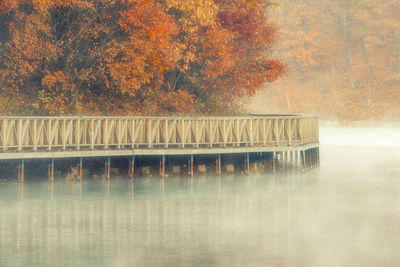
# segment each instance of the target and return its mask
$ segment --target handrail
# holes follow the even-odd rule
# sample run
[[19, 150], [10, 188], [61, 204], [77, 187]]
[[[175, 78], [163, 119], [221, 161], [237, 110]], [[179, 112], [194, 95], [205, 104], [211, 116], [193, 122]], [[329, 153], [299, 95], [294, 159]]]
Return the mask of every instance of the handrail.
[[0, 153], [20, 151], [62, 151], [85, 150], [111, 150], [139, 148], [143, 149], [164, 148], [235, 147], [247, 146], [251, 147], [260, 146], [299, 146], [319, 142], [319, 119], [315, 116], [291, 115], [249, 115], [247, 116], [217, 117], [146, 117], [142, 116], [122, 117], [94, 116], [80, 116], [44, 117], [32, 116], [14, 117], [10, 116], [0, 117]]

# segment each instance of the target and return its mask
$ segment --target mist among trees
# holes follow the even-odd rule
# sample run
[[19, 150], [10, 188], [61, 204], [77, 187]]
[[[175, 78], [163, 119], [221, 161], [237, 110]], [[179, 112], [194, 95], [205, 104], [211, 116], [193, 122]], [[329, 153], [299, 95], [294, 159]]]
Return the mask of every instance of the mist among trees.
[[274, 9], [272, 14], [277, 24], [281, 26], [279, 33], [279, 41], [275, 50], [276, 54], [287, 67], [286, 76], [271, 85], [267, 85], [264, 91], [254, 99], [253, 108], [258, 112], [269, 112], [319, 114], [323, 119], [356, 120], [391, 120], [400, 119], [400, 3], [395, 0], [334, 0], [330, 1], [322, 0], [282, 0], [280, 6]]

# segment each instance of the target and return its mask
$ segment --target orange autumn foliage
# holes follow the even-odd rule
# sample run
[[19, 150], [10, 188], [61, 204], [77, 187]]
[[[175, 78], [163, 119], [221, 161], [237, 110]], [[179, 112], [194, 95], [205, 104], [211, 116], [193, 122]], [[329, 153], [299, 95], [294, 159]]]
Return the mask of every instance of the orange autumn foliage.
[[262, 1], [206, 0], [98, 0], [3, 0], [0, 4], [0, 96], [4, 101], [0, 101], [0, 114], [44, 114], [59, 115], [63, 114], [124, 115], [158, 115], [221, 114], [235, 111], [234, 100], [256, 93], [266, 82], [272, 82], [282, 75], [284, 67], [279, 61], [270, 57], [275, 39], [276, 28], [270, 23], [267, 14], [269, 7]]

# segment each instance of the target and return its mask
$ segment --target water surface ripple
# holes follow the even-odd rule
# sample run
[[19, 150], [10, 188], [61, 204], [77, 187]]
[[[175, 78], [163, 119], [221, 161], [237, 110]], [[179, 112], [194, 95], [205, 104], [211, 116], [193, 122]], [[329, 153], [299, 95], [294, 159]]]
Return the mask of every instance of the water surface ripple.
[[27, 182], [23, 185], [8, 183], [0, 184], [0, 266], [246, 266], [400, 266], [400, 233], [400, 153], [398, 147], [378, 146], [342, 146], [331, 143], [321, 146], [321, 167], [306, 173], [296, 173], [268, 174], [245, 177], [170, 178], [163, 180], [157, 178], [135, 179], [133, 184], [127, 180], [102, 180], [79, 183], [53, 182]]

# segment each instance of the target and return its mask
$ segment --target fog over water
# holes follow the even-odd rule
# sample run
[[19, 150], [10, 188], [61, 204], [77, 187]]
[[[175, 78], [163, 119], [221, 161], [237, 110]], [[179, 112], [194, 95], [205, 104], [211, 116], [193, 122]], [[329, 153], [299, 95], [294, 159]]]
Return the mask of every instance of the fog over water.
[[109, 182], [102, 180], [79, 183], [56, 182], [51, 186], [44, 177], [44, 182], [31, 183], [27, 180], [24, 185], [9, 183], [0, 184], [0, 266], [231, 266], [400, 266], [399, 250], [400, 246], [400, 151], [399, 128], [392, 127], [380, 128], [350, 128], [322, 127], [320, 132], [321, 148], [321, 167], [305, 173], [291, 172], [235, 177], [221, 177], [169, 178], [164, 180], [157, 178], [135, 179], [133, 185], [127, 180], [113, 179]]

